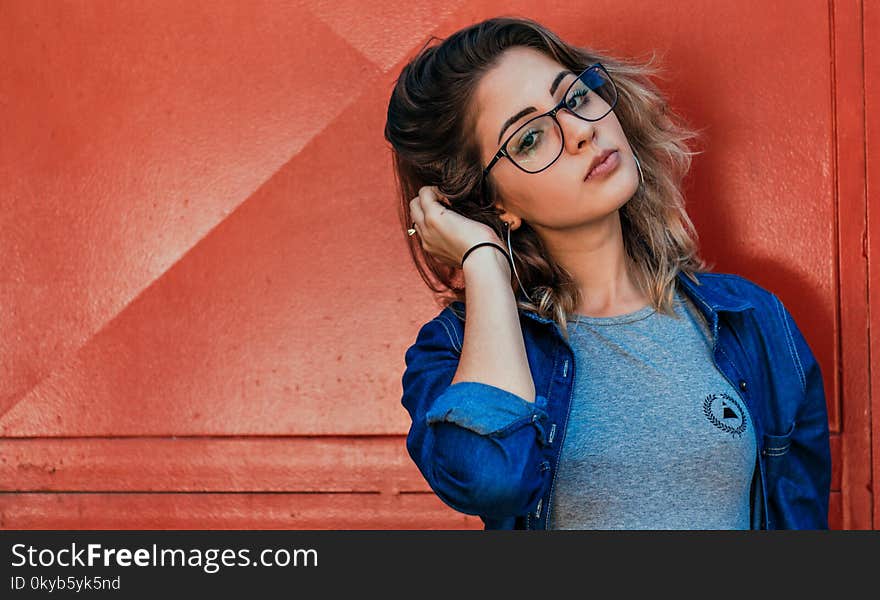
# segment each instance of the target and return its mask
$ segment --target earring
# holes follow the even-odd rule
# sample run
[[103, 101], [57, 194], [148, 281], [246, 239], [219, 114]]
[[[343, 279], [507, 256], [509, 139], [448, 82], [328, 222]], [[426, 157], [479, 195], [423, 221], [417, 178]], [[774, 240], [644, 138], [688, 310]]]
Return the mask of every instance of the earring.
[[524, 295], [528, 298], [530, 302], [535, 303], [532, 299], [527, 293], [520, 279], [516, 270], [514, 256], [510, 239], [510, 232], [511, 234], [510, 223], [504, 221], [505, 226], [506, 230], [506, 236], [508, 251], [510, 255], [511, 261], [511, 265], [515, 276]]
[[635, 152], [631, 146], [631, 150], [636, 163], [639, 174], [641, 185], [644, 186], [644, 178], [640, 162]]

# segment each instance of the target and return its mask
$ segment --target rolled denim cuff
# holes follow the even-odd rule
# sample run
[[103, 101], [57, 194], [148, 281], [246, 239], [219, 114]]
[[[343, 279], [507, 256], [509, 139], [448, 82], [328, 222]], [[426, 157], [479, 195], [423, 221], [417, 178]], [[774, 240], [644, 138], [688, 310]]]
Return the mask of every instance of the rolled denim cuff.
[[426, 415], [427, 424], [431, 425], [438, 422], [450, 422], [484, 436], [501, 437], [530, 423], [534, 424], [538, 432], [540, 442], [546, 445], [546, 425], [549, 418], [546, 408], [548, 400], [543, 396], [537, 394], [535, 402], [529, 402], [513, 393], [493, 385], [477, 382], [464, 381], [450, 385], [441, 395], [437, 397]]

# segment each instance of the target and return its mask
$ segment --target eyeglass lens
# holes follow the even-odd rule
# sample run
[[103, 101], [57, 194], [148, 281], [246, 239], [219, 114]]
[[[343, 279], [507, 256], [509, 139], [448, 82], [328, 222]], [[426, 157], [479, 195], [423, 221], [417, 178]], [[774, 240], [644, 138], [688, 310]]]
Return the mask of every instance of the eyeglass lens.
[[[517, 165], [529, 172], [537, 172], [547, 167], [561, 154], [563, 147], [562, 131], [556, 121], [548, 114], [522, 125], [510, 139], [507, 145], [507, 150], [510, 157]], [[585, 71], [571, 86], [565, 96], [565, 106], [576, 115], [587, 120], [597, 120], [608, 114], [616, 102], [616, 91], [606, 72], [597, 65]]]

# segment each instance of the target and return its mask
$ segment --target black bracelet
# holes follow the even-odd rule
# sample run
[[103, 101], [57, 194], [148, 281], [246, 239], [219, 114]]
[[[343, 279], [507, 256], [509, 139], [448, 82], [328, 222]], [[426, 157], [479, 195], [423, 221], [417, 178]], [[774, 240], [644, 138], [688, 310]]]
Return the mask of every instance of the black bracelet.
[[507, 251], [500, 245], [494, 242], [486, 241], [477, 244], [473, 246], [464, 253], [461, 263], [461, 267], [463, 270], [464, 262], [465, 260], [472, 251], [479, 247], [484, 246], [490, 245], [495, 247], [499, 249], [506, 257], [510, 264], [510, 257]]

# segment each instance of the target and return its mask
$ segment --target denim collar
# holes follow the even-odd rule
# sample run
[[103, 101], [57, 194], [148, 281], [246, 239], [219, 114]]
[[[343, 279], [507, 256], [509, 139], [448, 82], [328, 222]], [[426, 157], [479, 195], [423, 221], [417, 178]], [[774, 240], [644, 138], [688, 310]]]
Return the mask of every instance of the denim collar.
[[690, 292], [692, 298], [696, 297], [702, 300], [715, 312], [738, 312], [755, 308], [753, 304], [741, 296], [725, 292], [720, 286], [712, 285], [713, 281], [704, 275], [712, 276], [718, 274], [695, 274], [701, 285], [696, 285], [684, 272], [679, 272], [676, 277], [683, 285], [686, 292]]
[[[695, 284], [686, 274], [680, 271], [676, 276], [682, 287], [708, 319], [710, 323], [714, 323], [718, 312], [736, 312], [753, 309], [754, 305], [742, 297], [725, 292], [718, 286], [712, 286], [712, 280], [697, 272], [695, 276], [701, 285]], [[519, 309], [521, 313], [539, 322], [551, 324], [555, 324], [554, 320], [540, 316], [532, 310]]]

